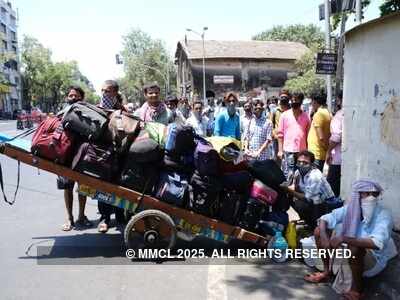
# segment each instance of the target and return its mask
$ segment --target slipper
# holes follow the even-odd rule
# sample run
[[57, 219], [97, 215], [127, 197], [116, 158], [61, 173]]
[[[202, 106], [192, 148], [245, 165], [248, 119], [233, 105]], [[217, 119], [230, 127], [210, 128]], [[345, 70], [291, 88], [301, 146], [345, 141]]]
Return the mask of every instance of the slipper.
[[363, 294], [352, 290], [351, 290], [347, 292], [342, 294], [341, 297], [342, 300], [359, 300], [363, 298], [364, 296]]
[[104, 222], [100, 222], [102, 223], [99, 223], [98, 228], [98, 232], [102, 233], [106, 233], [108, 231], [109, 227], [107, 223]]
[[316, 273], [308, 274], [305, 277], [304, 275], [304, 280], [311, 283], [320, 283], [329, 281], [330, 276], [325, 274], [326, 273], [318, 272], [314, 272]]
[[75, 225], [73, 220], [67, 220], [67, 222], [62, 226], [62, 230], [65, 231], [71, 231], [74, 227]]
[[93, 226], [93, 224], [90, 220], [89, 222], [88, 218], [85, 216], [84, 215], [82, 219], [77, 219], [75, 222], [75, 224], [81, 227], [84, 227], [89, 228]]

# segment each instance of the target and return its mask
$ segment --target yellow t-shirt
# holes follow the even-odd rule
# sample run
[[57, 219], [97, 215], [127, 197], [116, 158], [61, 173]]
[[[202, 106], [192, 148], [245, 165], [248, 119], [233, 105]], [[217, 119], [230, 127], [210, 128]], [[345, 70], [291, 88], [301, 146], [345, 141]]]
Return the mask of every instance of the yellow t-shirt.
[[[315, 159], [320, 160], [325, 160], [327, 150], [329, 141], [330, 133], [330, 128], [331, 116], [328, 110], [324, 107], [320, 107], [314, 115], [313, 117], [311, 126], [309, 131], [307, 140], [308, 146], [308, 150], [315, 155]], [[324, 133], [326, 142], [324, 144], [318, 137], [316, 127], [320, 127]]]

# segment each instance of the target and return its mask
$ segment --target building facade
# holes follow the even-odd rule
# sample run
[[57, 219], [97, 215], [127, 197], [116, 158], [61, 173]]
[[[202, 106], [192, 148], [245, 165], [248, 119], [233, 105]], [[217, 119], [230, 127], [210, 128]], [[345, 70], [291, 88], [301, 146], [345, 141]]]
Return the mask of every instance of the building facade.
[[342, 148], [342, 164], [341, 195], [347, 199], [351, 196], [351, 183], [360, 178], [369, 178], [378, 181], [384, 189], [383, 204], [391, 210], [394, 219], [396, 229], [400, 230], [400, 133], [400, 62], [399, 58], [400, 38], [400, 12], [359, 25], [345, 34], [346, 43], [344, 61], [344, 90], [343, 97], [344, 121], [344, 130]]
[[[307, 52], [308, 48], [301, 43], [274, 41], [218, 41], [206, 40], [204, 46], [206, 91], [213, 91], [219, 98], [228, 90], [232, 90], [240, 94], [245, 94], [255, 89], [266, 89], [269, 95], [277, 93], [284, 85], [290, 74], [294, 72], [294, 62]], [[178, 42], [175, 58], [177, 66], [177, 88], [181, 96], [191, 97], [194, 93], [201, 97], [203, 90], [203, 45], [201, 40], [186, 40]]]
[[0, 0], [0, 32], [1, 42], [0, 47], [2, 55], [5, 59], [2, 60], [3, 64], [0, 68], [1, 75], [0, 84], [0, 113], [4, 116], [10, 116], [15, 109], [21, 109], [22, 105], [21, 94], [21, 78], [19, 70], [20, 69], [17, 29], [17, 13], [13, 8], [11, 2], [7, 2]]

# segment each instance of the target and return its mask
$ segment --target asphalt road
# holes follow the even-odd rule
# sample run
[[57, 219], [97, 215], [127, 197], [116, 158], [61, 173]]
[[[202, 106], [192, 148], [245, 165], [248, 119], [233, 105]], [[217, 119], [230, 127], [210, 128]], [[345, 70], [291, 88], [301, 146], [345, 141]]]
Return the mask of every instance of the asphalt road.
[[[261, 265], [252, 264], [246, 265], [194, 265], [189, 261], [177, 265], [172, 262], [157, 264], [153, 263], [149, 264], [142, 263], [130, 264], [121, 256], [124, 252], [123, 242], [120, 234], [114, 227], [106, 234], [98, 234], [95, 228], [82, 231], [74, 230], [66, 233], [60, 230], [65, 218], [65, 211], [62, 192], [56, 189], [56, 176], [25, 165], [21, 165], [21, 181], [16, 203], [12, 207], [1, 200], [0, 207], [1, 240], [0, 247], [0, 299], [153, 299], [263, 299], [334, 299], [338, 297], [327, 284], [314, 285], [305, 283], [302, 278], [310, 269], [297, 262]], [[11, 197], [15, 189], [17, 169], [17, 162], [0, 154], [0, 161], [3, 171], [7, 196]], [[0, 132], [12, 135], [17, 133], [14, 121], [0, 121]], [[86, 215], [94, 221], [98, 218], [96, 201], [88, 199]], [[203, 248], [210, 240], [199, 239], [189, 245], [193, 248]], [[73, 209], [77, 213], [77, 200]]]

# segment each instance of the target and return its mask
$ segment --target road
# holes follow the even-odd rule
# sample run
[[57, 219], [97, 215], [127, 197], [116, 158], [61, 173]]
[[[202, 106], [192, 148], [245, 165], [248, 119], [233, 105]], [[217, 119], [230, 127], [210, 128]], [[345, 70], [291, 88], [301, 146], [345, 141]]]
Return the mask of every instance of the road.
[[[21, 165], [21, 180], [16, 203], [12, 206], [2, 201], [0, 205], [1, 242], [0, 247], [0, 299], [7, 299], [132, 299], [253, 299], [337, 299], [336, 295], [327, 284], [314, 285], [305, 283], [302, 278], [310, 269], [297, 262], [260, 265], [253, 264], [245, 265], [192, 265], [189, 261], [178, 265], [170, 262], [161, 264], [148, 264], [142, 263], [130, 264], [120, 257], [124, 250], [120, 233], [114, 227], [106, 234], [98, 234], [95, 228], [82, 231], [74, 230], [66, 233], [60, 230], [65, 218], [65, 211], [62, 192], [56, 189], [56, 176], [25, 165]], [[0, 161], [3, 171], [7, 196], [11, 197], [15, 189], [17, 169], [17, 162], [0, 155]], [[16, 135], [15, 121], [0, 121], [0, 133]], [[94, 221], [98, 218], [96, 201], [88, 200], [87, 209], [87, 216]], [[42, 246], [49, 255], [46, 259], [38, 258], [37, 246]], [[207, 241], [200, 239], [191, 243], [191, 248], [202, 247]], [[73, 209], [77, 213], [77, 200]], [[83, 247], [78, 252], [74, 247]]]

